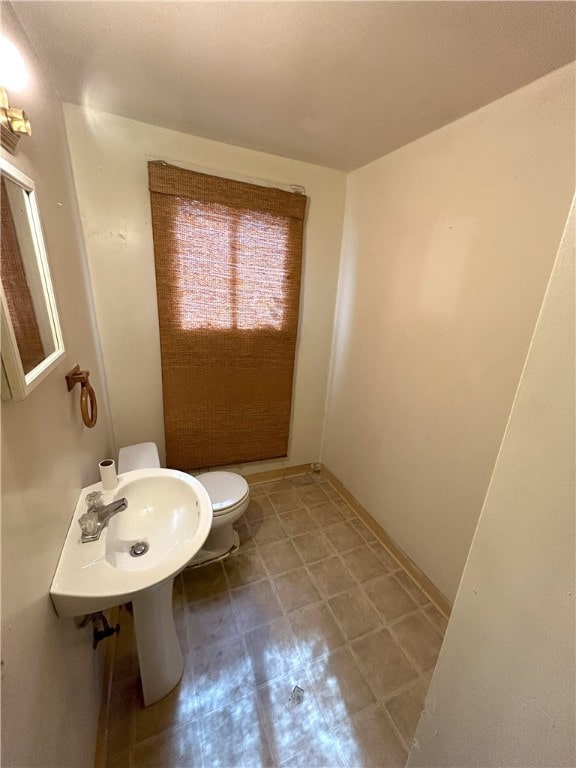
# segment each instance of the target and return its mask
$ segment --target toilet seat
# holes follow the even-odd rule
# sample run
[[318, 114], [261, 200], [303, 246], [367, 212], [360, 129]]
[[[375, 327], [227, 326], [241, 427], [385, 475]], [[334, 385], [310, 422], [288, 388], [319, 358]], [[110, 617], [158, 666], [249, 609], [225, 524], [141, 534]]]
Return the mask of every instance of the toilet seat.
[[242, 476], [235, 473], [223, 471], [216, 471], [203, 473], [196, 475], [196, 479], [200, 481], [207, 491], [210, 497], [212, 503], [214, 518], [221, 515], [228, 514], [244, 504], [249, 494], [249, 487], [247, 482]]

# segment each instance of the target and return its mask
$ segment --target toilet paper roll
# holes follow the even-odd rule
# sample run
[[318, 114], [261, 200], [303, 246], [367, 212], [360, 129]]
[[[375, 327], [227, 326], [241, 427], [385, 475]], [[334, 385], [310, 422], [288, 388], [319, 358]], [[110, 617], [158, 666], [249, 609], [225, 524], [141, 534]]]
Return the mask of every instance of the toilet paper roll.
[[99, 466], [103, 490], [114, 490], [118, 484], [115, 462], [111, 459], [100, 461]]

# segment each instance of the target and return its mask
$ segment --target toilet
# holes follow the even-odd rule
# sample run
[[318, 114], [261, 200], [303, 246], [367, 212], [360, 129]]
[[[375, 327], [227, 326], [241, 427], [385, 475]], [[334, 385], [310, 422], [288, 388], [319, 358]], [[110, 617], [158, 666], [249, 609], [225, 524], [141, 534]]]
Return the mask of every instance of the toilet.
[[[240, 474], [224, 471], [209, 471], [194, 476], [205, 487], [212, 502], [213, 518], [211, 530], [203, 546], [190, 562], [188, 567], [195, 567], [225, 558], [236, 551], [239, 546], [239, 535], [232, 526], [243, 514], [248, 506], [250, 498], [249, 485]], [[124, 447], [119, 450], [118, 475], [131, 470], [161, 467], [156, 443], [149, 442]]]

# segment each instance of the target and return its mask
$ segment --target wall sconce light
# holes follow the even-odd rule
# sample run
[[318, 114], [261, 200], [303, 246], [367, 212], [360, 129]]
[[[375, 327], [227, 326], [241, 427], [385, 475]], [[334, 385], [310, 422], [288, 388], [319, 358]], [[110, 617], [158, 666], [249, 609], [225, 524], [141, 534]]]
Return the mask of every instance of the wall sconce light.
[[22, 134], [31, 135], [31, 125], [23, 110], [17, 109], [10, 106], [6, 90], [0, 86], [0, 117], [1, 143], [2, 147], [11, 153], [14, 154], [19, 139]]

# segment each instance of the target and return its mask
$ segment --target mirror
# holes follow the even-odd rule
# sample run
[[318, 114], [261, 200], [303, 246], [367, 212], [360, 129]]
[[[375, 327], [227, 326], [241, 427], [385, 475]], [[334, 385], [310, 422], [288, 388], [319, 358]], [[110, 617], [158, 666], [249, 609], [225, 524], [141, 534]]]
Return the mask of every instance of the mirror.
[[0, 271], [2, 386], [2, 398], [23, 399], [43, 380], [65, 355], [62, 333], [59, 321], [35, 193], [34, 182], [5, 160], [0, 157], [1, 194], [1, 232]]

